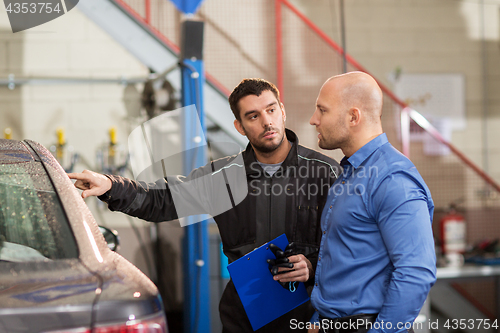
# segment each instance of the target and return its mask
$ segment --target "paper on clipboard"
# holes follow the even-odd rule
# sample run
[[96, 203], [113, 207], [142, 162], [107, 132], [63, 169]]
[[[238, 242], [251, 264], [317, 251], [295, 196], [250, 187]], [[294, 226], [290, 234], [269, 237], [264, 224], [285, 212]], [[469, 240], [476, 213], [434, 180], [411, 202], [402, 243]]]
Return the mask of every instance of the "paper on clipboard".
[[269, 243], [275, 244], [283, 249], [289, 244], [286, 235], [282, 235], [256, 249], [228, 265], [228, 269], [241, 301], [254, 331], [258, 329], [309, 300], [309, 296], [303, 283], [300, 283], [295, 292], [291, 292], [283, 288], [278, 281], [274, 281], [268, 267], [267, 259], [275, 259], [274, 255], [268, 247]]

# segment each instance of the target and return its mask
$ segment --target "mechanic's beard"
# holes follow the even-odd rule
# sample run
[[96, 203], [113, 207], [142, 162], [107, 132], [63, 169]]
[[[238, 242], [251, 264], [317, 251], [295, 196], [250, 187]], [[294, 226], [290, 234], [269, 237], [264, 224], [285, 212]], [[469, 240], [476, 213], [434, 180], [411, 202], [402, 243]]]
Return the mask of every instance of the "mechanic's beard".
[[[254, 149], [262, 153], [267, 154], [272, 152], [279, 148], [283, 142], [285, 137], [284, 132], [284, 128], [281, 134], [282, 134], [280, 142], [277, 143], [272, 145], [267, 145], [261, 144], [258, 142], [254, 142], [250, 141]], [[277, 129], [275, 129], [272, 127], [267, 127], [264, 132], [270, 131], [271, 130], [275, 130], [279, 133]], [[248, 135], [247, 136], [249, 139]]]
[[258, 151], [262, 153], [270, 153], [274, 151], [278, 148], [280, 147], [284, 140], [284, 135], [282, 135], [280, 142], [276, 144], [269, 146], [256, 144], [252, 143], [253, 148]]

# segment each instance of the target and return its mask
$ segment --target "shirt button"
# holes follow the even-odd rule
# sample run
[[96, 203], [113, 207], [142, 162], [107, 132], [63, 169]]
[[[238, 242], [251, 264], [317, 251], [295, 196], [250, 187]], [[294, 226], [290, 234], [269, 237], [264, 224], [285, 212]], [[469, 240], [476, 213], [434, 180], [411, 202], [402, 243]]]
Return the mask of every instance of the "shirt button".
[[321, 261], [321, 257], [320, 258], [319, 256], [318, 261]]
[[332, 209], [333, 205], [332, 205], [328, 208]]
[[345, 184], [345, 181], [342, 181], [342, 184]]
[[323, 234], [326, 234], [326, 231], [323, 231]]
[[318, 286], [318, 283], [315, 283], [315, 286]]

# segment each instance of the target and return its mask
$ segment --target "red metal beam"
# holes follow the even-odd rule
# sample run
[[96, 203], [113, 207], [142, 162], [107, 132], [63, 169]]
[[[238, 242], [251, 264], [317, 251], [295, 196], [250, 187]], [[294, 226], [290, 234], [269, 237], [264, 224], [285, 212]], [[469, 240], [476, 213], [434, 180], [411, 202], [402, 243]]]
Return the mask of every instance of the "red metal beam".
[[151, 25], [151, 5], [150, 0], [145, 0], [145, 22], [149, 25]]
[[409, 117], [412, 119], [421, 127], [426, 131], [434, 138], [440, 142], [445, 145], [467, 165], [472, 169], [482, 178], [497, 191], [500, 192], [500, 186], [487, 174], [479, 167], [476, 165], [454, 146], [443, 137], [439, 132], [426, 118], [416, 111], [407, 107]]
[[460, 294], [464, 297], [474, 306], [491, 320], [493, 321], [497, 319], [494, 314], [490, 311], [480, 302], [466, 290], [463, 286], [458, 283], [455, 282], [450, 284], [452, 288], [453, 288]]
[[178, 54], [180, 52], [180, 48], [166, 37], [163, 34], [150, 24], [147, 23], [145, 18], [144, 18], [139, 14], [130, 6], [123, 0], [114, 0], [116, 3], [120, 5], [124, 9], [133, 17], [138, 21], [146, 26], [156, 37], [162, 41], [176, 53]]
[[281, 101], [284, 101], [284, 93], [283, 70], [283, 59], [282, 36], [282, 0], [275, 0], [275, 19], [276, 41], [276, 50], [277, 82], [277, 86], [280, 93]]
[[205, 71], [205, 76], [207, 80], [208, 81], [221, 92], [228, 97], [231, 93], [232, 92], [228, 89], [221, 83], [210, 74], [209, 73]]
[[410, 109], [408, 108], [404, 108], [401, 112], [401, 135], [402, 149], [402, 153], [408, 158], [410, 158], [410, 118], [409, 113]]

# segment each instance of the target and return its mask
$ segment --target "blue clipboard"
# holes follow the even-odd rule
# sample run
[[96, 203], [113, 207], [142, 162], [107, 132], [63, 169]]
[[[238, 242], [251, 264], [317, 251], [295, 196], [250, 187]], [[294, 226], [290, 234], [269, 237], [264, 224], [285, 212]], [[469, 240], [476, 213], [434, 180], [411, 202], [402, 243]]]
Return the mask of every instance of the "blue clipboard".
[[254, 331], [267, 324], [309, 300], [309, 296], [303, 283], [300, 283], [295, 292], [291, 292], [283, 288], [278, 281], [274, 281], [271, 273], [268, 267], [267, 259], [275, 259], [274, 253], [267, 247], [270, 242], [284, 249], [288, 244], [287, 236], [284, 234], [265, 244], [228, 265], [228, 269], [231, 277]]

